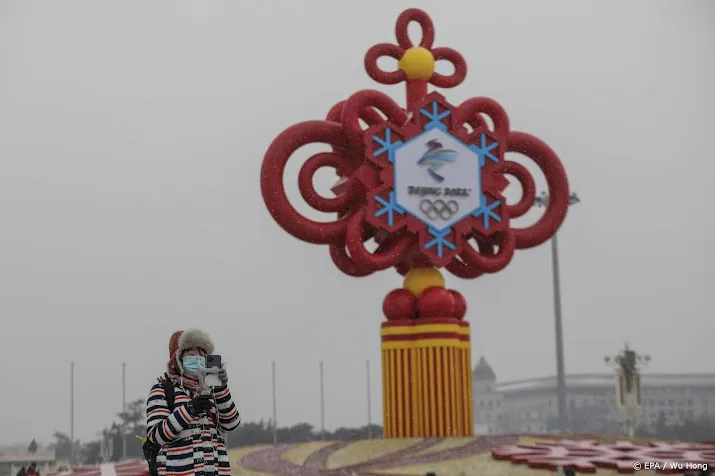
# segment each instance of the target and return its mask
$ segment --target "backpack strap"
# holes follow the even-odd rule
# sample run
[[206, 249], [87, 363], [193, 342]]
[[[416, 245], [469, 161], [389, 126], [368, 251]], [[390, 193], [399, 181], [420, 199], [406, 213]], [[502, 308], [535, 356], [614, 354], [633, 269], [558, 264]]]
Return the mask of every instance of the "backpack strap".
[[173, 383], [169, 380], [162, 380], [161, 383], [165, 393], [165, 397], [169, 411], [173, 411], [175, 404], [175, 391]]

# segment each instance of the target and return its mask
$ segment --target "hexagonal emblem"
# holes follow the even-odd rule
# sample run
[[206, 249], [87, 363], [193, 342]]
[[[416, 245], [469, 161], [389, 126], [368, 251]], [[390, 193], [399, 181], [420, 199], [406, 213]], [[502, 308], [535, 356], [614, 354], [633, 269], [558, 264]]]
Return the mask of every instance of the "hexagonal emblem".
[[428, 226], [440, 231], [445, 230], [470, 215], [480, 207], [481, 187], [481, 173], [478, 154], [471, 150], [463, 143], [451, 135], [438, 128], [434, 128], [415, 137], [396, 150], [394, 164], [394, 180], [393, 187], [396, 193], [396, 201], [399, 206]]
[[438, 93], [430, 93], [416, 109], [407, 125], [399, 126], [387, 122], [371, 128], [365, 132], [366, 155], [370, 162], [380, 168], [380, 182], [368, 194], [366, 219], [370, 224], [389, 232], [397, 232], [405, 228], [418, 234], [420, 251], [431, 259], [436, 266], [445, 266], [459, 254], [465, 241], [475, 233], [485, 236], [508, 228], [508, 214], [501, 194], [505, 181], [494, 180], [496, 169], [503, 159], [504, 147], [491, 131], [482, 128], [469, 133], [462, 124], [452, 124], [452, 107]]

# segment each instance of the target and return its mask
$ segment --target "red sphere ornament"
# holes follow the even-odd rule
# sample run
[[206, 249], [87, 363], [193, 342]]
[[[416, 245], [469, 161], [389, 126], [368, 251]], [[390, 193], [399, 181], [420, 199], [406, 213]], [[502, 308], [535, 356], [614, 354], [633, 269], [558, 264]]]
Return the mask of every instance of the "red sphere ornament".
[[417, 308], [417, 299], [409, 290], [399, 288], [401, 289], [395, 289], [386, 295], [383, 301], [383, 312], [388, 321], [397, 320], [406, 320], [411, 319]]
[[446, 289], [437, 287], [432, 287], [424, 290], [418, 298], [418, 308], [421, 318], [429, 319], [434, 318], [448, 318], [453, 317], [454, 311], [454, 300], [450, 291]]
[[461, 320], [465, 317], [467, 310], [467, 304], [465, 299], [462, 294], [455, 290], [448, 290], [451, 294], [454, 301], [454, 306], [453, 317], [457, 319]]

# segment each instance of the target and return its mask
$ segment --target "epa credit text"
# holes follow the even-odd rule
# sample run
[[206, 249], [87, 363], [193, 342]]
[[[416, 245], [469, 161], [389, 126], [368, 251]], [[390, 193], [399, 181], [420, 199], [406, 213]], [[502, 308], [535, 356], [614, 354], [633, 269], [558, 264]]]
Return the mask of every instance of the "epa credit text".
[[641, 468], [644, 470], [655, 470], [659, 471], [670, 470], [685, 471], [683, 472], [692, 471], [705, 471], [709, 468], [707, 463], [681, 462], [660, 462], [652, 461], [650, 462], [644, 462]]

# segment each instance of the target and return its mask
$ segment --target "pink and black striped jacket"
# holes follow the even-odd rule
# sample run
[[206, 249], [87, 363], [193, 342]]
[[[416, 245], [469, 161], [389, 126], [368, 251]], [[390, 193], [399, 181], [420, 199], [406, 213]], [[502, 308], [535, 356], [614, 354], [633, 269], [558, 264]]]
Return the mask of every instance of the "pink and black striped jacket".
[[222, 434], [238, 427], [240, 423], [240, 417], [227, 386], [215, 388], [213, 395], [215, 406], [206, 417], [191, 417], [184, 406], [195, 396], [182, 387], [174, 384], [175, 397], [173, 411], [168, 408], [165, 392], [161, 381], [170, 381], [168, 374], [163, 374], [150, 391], [146, 407], [147, 439], [161, 446], [161, 450], [157, 459], [158, 472], [160, 476], [231, 476], [230, 465], [224, 439]]

